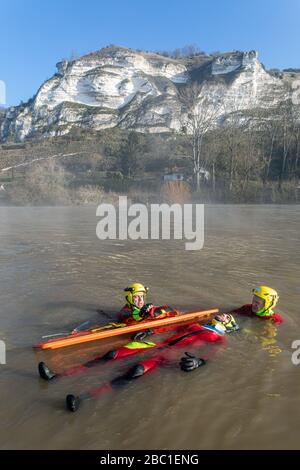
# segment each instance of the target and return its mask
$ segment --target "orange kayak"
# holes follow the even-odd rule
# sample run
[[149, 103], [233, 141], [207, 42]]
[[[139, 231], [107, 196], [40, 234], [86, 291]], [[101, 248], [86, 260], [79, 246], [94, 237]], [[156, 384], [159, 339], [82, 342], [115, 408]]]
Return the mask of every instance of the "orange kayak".
[[[155, 328], [168, 325], [184, 323], [188, 321], [207, 318], [218, 313], [219, 309], [213, 309], [209, 310], [184, 313], [173, 311], [174, 315], [169, 317], [155, 320], [142, 320], [133, 325], [118, 327], [114, 326], [106, 328], [101, 327], [90, 330], [77, 333], [71, 333], [70, 335], [38, 343], [32, 347], [44, 350], [49, 349], [51, 350], [75, 345], [117, 336], [124, 334], [138, 332], [150, 328]], [[170, 315], [171, 311], [167, 313]]]

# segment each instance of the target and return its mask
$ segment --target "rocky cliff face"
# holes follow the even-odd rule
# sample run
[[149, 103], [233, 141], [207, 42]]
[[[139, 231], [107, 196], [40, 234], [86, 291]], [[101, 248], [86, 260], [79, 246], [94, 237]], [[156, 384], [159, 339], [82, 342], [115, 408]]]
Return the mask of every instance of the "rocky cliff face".
[[38, 136], [54, 136], [66, 134], [74, 127], [96, 130], [117, 126], [142, 132], [162, 132], [179, 131], [182, 126], [184, 110], [178, 91], [188, 86], [194, 81], [203, 82], [206, 95], [212, 101], [222, 102], [222, 115], [239, 109], [246, 110], [255, 107], [265, 107], [270, 108], [286, 97], [291, 74], [287, 73], [275, 76], [267, 72], [259, 61], [255, 50], [248, 53], [236, 52], [213, 56], [196, 56], [191, 59], [173, 59], [152, 53], [140, 52], [119, 47], [105, 48], [76, 60], [58, 62], [57, 73], [50, 79], [43, 83], [33, 99], [24, 105], [8, 109], [0, 118], [0, 140], [5, 141], [10, 135], [19, 141]]

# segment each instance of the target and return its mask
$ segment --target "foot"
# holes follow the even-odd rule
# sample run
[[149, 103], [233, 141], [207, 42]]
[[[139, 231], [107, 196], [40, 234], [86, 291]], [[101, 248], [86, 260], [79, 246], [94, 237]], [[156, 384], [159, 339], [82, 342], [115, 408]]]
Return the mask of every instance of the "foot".
[[102, 356], [102, 360], [107, 361], [113, 360], [116, 359], [118, 352], [117, 350], [111, 350], [109, 351]]
[[71, 394], [68, 394], [66, 397], [66, 406], [69, 411], [74, 412], [78, 409], [80, 404], [80, 400], [79, 397], [77, 397]]
[[55, 378], [56, 374], [52, 372], [44, 362], [40, 362], [38, 365], [38, 369], [40, 377], [45, 380], [51, 380], [51, 379]]
[[125, 376], [128, 379], [135, 379], [143, 375], [144, 375], [145, 371], [143, 364], [137, 364], [130, 369]]

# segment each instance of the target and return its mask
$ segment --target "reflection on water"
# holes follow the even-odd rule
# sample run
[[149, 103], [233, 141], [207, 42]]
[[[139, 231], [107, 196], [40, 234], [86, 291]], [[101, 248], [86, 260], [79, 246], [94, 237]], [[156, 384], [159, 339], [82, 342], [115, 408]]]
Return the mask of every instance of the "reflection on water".
[[282, 350], [277, 343], [276, 336], [277, 338], [278, 331], [277, 327], [271, 323], [267, 323], [264, 327], [262, 333], [263, 334], [259, 336], [260, 342], [261, 340], [262, 348], [266, 351], [267, 351], [270, 356], [275, 356], [281, 353], [283, 351]]
[[[205, 206], [205, 242], [202, 251], [185, 252], [183, 241], [99, 241], [96, 236], [95, 208], [0, 208], [0, 338], [7, 342], [7, 366], [1, 366], [0, 448], [116, 449], [121, 448], [299, 448], [299, 424], [296, 411], [299, 407], [299, 369], [291, 363], [291, 343], [300, 336], [299, 304], [299, 206]], [[184, 311], [218, 306], [225, 311], [249, 302], [252, 287], [262, 283], [269, 284], [280, 291], [279, 311], [286, 321], [279, 329], [268, 323], [248, 318], [239, 319], [241, 332], [229, 336], [227, 347], [217, 350], [206, 366], [187, 375], [178, 369], [178, 360], [184, 351], [173, 351], [170, 363], [121, 390], [114, 392], [100, 400], [87, 402], [77, 414], [68, 414], [64, 408], [64, 396], [70, 392], [80, 393], [115, 377], [136, 362], [134, 358], [91, 370], [86, 374], [51, 383], [42, 382], [37, 378], [36, 364], [42, 358], [59, 371], [97, 356], [117, 343], [90, 344], [47, 353], [35, 353], [30, 346], [44, 335], [66, 331], [88, 319], [95, 321], [108, 321], [122, 304], [122, 289], [135, 279], [151, 287], [149, 299], [157, 304], [169, 304]], [[210, 354], [211, 348], [207, 346], [201, 354]], [[200, 348], [191, 348], [197, 355]], [[100, 307], [106, 315], [97, 312]]]

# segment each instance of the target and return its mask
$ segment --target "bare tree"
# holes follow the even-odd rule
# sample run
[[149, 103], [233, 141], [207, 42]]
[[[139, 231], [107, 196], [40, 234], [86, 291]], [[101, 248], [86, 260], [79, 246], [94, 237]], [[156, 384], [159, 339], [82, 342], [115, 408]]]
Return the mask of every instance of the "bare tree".
[[201, 172], [205, 166], [206, 161], [203, 152], [203, 140], [208, 131], [214, 127], [220, 110], [220, 105], [216, 95], [208, 93], [205, 83], [201, 84], [194, 82], [180, 92], [180, 96], [183, 106], [182, 130], [186, 134], [192, 149], [192, 153], [191, 157], [193, 162], [193, 168], [196, 179], [197, 192], [200, 188]]
[[243, 151], [243, 133], [247, 127], [248, 123], [243, 119], [243, 114], [237, 106], [234, 102], [230, 112], [226, 112], [226, 107], [225, 110], [225, 120], [223, 124], [224, 131], [223, 135], [224, 141], [224, 151], [226, 152], [228, 160], [229, 186], [229, 192], [231, 192], [233, 188], [233, 183], [237, 169], [239, 157]]
[[260, 173], [264, 165], [261, 155], [261, 150], [258, 144], [258, 137], [257, 130], [253, 122], [250, 120], [247, 125], [243, 130], [241, 140], [240, 152], [238, 156], [236, 169], [238, 176], [239, 183], [241, 191], [241, 194], [245, 193], [249, 183], [250, 177], [254, 177]]
[[282, 186], [282, 183], [286, 169], [287, 159], [293, 143], [294, 134], [297, 127], [298, 117], [297, 112], [295, 107], [290, 100], [286, 100], [286, 102], [281, 105], [280, 110], [280, 136], [282, 144], [282, 160], [279, 174], [278, 185], [278, 189], [280, 190]]
[[258, 158], [257, 137], [256, 131], [258, 118], [253, 110], [255, 103], [255, 97], [245, 93], [243, 96], [233, 96], [229, 94], [224, 100], [223, 107], [223, 127], [224, 149], [227, 155], [229, 179], [229, 192], [232, 192], [234, 181], [237, 173], [241, 183], [241, 187], [245, 189], [250, 177], [252, 171], [261, 165]]
[[262, 169], [261, 174], [263, 185], [265, 186], [269, 177], [271, 164], [274, 156], [274, 151], [276, 147], [276, 142], [278, 138], [280, 129], [279, 120], [276, 112], [270, 113], [269, 109], [265, 110], [261, 109], [257, 111], [256, 116], [258, 121], [257, 132], [258, 136], [260, 136], [259, 142], [261, 151]]
[[295, 137], [295, 150], [294, 169], [295, 175], [297, 175], [298, 171], [299, 162], [300, 154], [300, 120], [299, 118], [299, 122], [295, 130], [294, 139]]
[[292, 113], [292, 117], [293, 123], [291, 123], [292, 142], [292, 146], [291, 157], [288, 167], [288, 172], [291, 177], [297, 176], [298, 172], [298, 168], [300, 155], [300, 109], [295, 107], [294, 106]]

